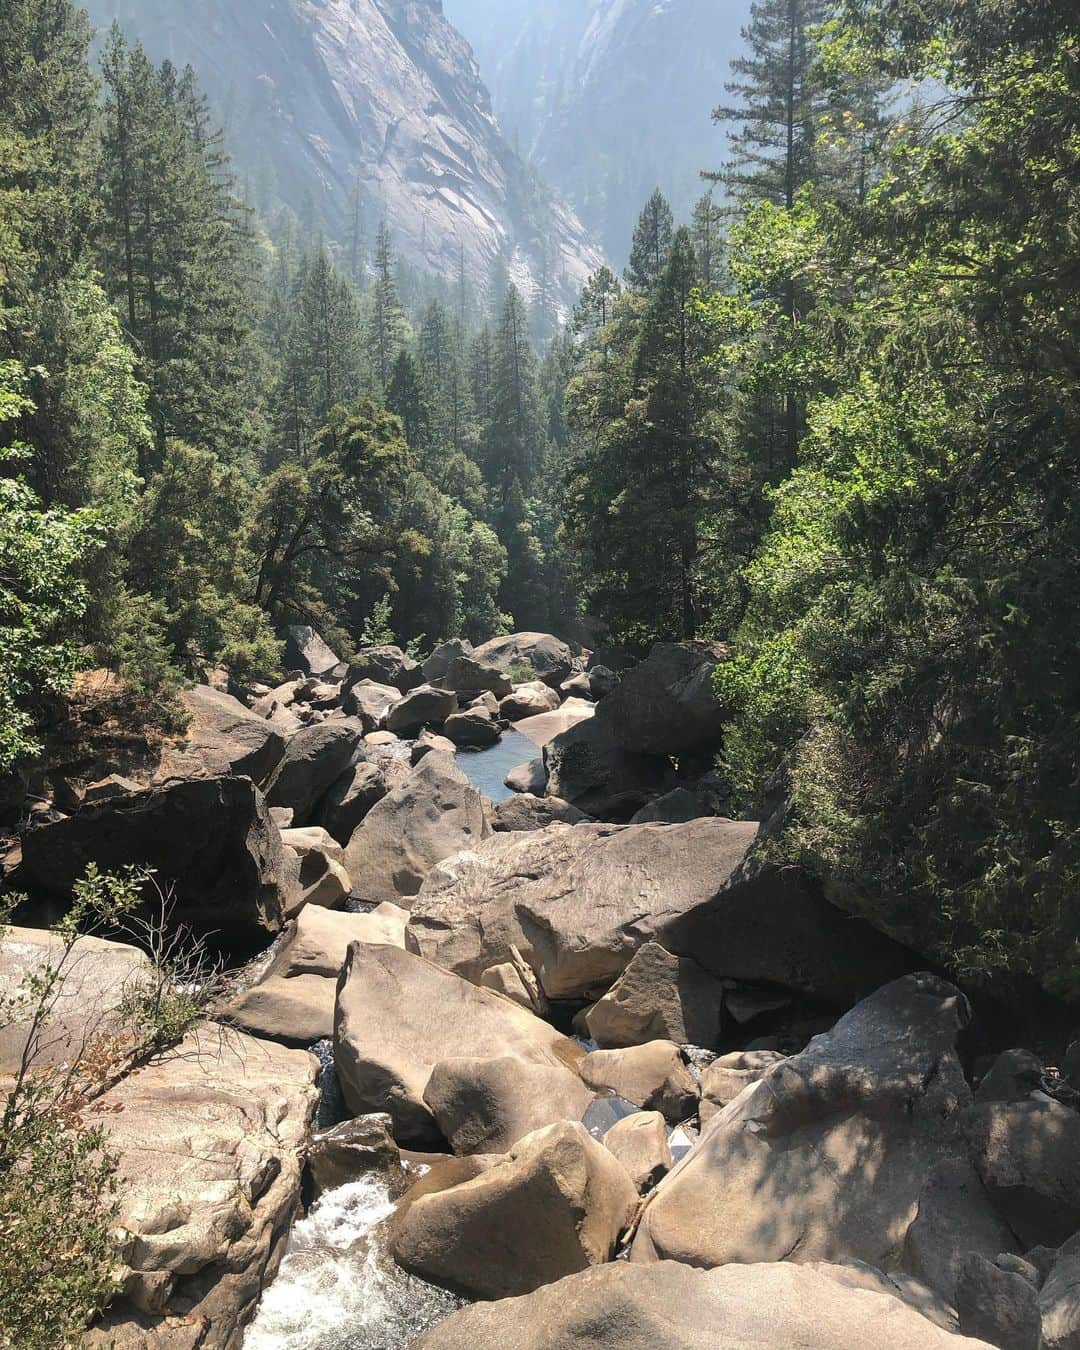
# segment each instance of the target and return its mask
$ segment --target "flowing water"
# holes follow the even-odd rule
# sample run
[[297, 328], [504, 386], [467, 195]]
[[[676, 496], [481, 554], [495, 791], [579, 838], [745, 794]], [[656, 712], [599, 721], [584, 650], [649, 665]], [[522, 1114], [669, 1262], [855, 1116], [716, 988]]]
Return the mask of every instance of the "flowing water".
[[488, 749], [476, 752], [462, 750], [457, 756], [457, 763], [476, 788], [489, 797], [497, 804], [513, 795], [502, 781], [511, 769], [541, 756], [541, 751], [522, 732], [510, 731], [503, 734], [501, 741]]
[[323, 1195], [304, 1218], [295, 1225], [279, 1273], [262, 1297], [259, 1310], [245, 1337], [243, 1350], [405, 1350], [412, 1340], [462, 1305], [458, 1299], [400, 1271], [384, 1248], [379, 1227], [394, 1209], [386, 1180], [375, 1173]]

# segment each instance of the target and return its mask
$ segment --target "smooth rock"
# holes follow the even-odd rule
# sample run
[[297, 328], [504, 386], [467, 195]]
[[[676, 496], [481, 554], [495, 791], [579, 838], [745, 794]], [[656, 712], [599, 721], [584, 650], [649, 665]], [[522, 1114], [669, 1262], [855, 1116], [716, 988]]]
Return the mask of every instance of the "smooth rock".
[[294, 625], [286, 628], [284, 660], [287, 670], [298, 670], [309, 676], [323, 676], [339, 665], [339, 659], [310, 625]]
[[294, 827], [310, 823], [327, 792], [359, 758], [362, 735], [361, 725], [357, 721], [323, 722], [303, 729], [289, 739], [283, 759], [271, 779], [267, 789], [267, 801], [269, 806], [292, 807], [294, 814]]
[[473, 653], [472, 644], [466, 640], [452, 640], [440, 644], [423, 663], [422, 668], [424, 677], [427, 682], [437, 686], [445, 675], [456, 658], [464, 656], [469, 658]]
[[678, 955], [690, 956], [713, 975], [767, 982], [843, 1005], [910, 968], [911, 955], [870, 928], [833, 908], [793, 872], [747, 872], [743, 865], [757, 837], [757, 824], [705, 818], [682, 826], [555, 825], [538, 832], [499, 833], [433, 868], [413, 904], [408, 941], [411, 949], [475, 982], [489, 966], [506, 962], [511, 946], [518, 947], [550, 999], [594, 999], [604, 994], [644, 944], [652, 940]]
[[470, 1057], [442, 1060], [433, 1067], [423, 1097], [443, 1135], [457, 1155], [508, 1153], [526, 1134], [559, 1121], [580, 1121], [593, 1096], [576, 1072], [564, 1067], [523, 1062], [517, 1057], [489, 1058]]
[[400, 1152], [390, 1133], [390, 1118], [382, 1114], [371, 1114], [346, 1121], [315, 1135], [307, 1156], [307, 1166], [317, 1195], [348, 1184], [373, 1171], [385, 1174], [394, 1191], [405, 1188], [405, 1174], [402, 1168]]
[[736, 1265], [704, 1271], [671, 1260], [647, 1267], [615, 1261], [546, 1285], [529, 1296], [477, 1303], [452, 1314], [416, 1341], [413, 1350], [474, 1350], [501, 1347], [514, 1350], [708, 1350], [895, 1350], [991, 1350], [984, 1342], [962, 1339], [939, 1328], [892, 1294], [852, 1285], [848, 1269], [823, 1265]]
[[684, 788], [678, 788], [657, 798], [640, 809], [630, 820], [630, 824], [649, 823], [683, 823], [712, 814], [696, 794]]
[[639, 1191], [651, 1189], [672, 1169], [673, 1162], [668, 1143], [664, 1115], [657, 1111], [640, 1111], [616, 1122], [603, 1136], [603, 1143], [618, 1159]]
[[964, 1261], [973, 1252], [990, 1261], [1002, 1253], [1017, 1254], [1017, 1243], [1009, 1228], [997, 1215], [974, 1167], [966, 1159], [948, 1158], [937, 1164], [928, 1174], [919, 1196], [917, 1214], [907, 1233], [903, 1258], [904, 1268], [939, 1294], [948, 1305], [958, 1306], [957, 1288]]
[[1003, 1350], [1059, 1350], [1052, 1340], [1043, 1340], [1038, 1290], [1021, 1275], [1001, 1269], [992, 1259], [975, 1251], [959, 1253], [956, 1259], [957, 1271], [955, 1303], [963, 1336], [982, 1339]]
[[342, 707], [347, 714], [358, 719], [363, 727], [365, 734], [382, 729], [391, 708], [401, 701], [403, 694], [395, 687], [370, 680], [359, 680], [345, 688], [342, 697]]
[[364, 680], [396, 687], [401, 693], [407, 693], [423, 683], [424, 676], [421, 666], [394, 644], [363, 649], [350, 665], [347, 678], [350, 684]]
[[702, 1129], [746, 1088], [766, 1075], [774, 1066], [786, 1057], [781, 1053], [768, 1050], [749, 1050], [733, 1052], [719, 1057], [704, 1069], [701, 1076], [699, 1116]]
[[505, 697], [513, 691], [513, 683], [496, 665], [486, 663], [474, 656], [462, 654], [452, 658], [440, 680], [440, 687], [453, 690], [462, 700], [487, 692], [497, 700]]
[[699, 1089], [678, 1046], [670, 1042], [656, 1040], [645, 1044], [624, 1049], [595, 1051], [585, 1056], [579, 1068], [582, 1080], [596, 1091], [608, 1090], [648, 1111], [657, 1110], [674, 1124], [697, 1114]]
[[347, 1105], [356, 1114], [385, 1110], [393, 1119], [396, 1140], [418, 1146], [439, 1145], [443, 1139], [423, 1095], [432, 1071], [439, 1061], [456, 1058], [509, 1057], [552, 1067], [575, 1068], [583, 1053], [578, 1046], [533, 1015], [496, 994], [477, 987], [407, 952], [358, 943], [351, 945], [338, 992], [334, 1031], [335, 1061]]
[[728, 659], [728, 649], [721, 643], [690, 642], [656, 644], [644, 662], [626, 672], [598, 710], [598, 722], [622, 748], [635, 753], [671, 756], [706, 751], [719, 743], [726, 714], [713, 689], [713, 679], [717, 666]]
[[[131, 995], [148, 986], [152, 973], [148, 957], [133, 946], [90, 936], [78, 937], [65, 960], [63, 941], [48, 930], [15, 926], [0, 928], [0, 1005], [5, 1011], [0, 1020], [0, 1082], [17, 1073], [25, 1053], [34, 1068], [67, 1062], [86, 1050], [92, 1055], [95, 1042], [114, 1035], [122, 1035], [129, 1022], [123, 1011]], [[43, 978], [47, 970], [61, 971], [63, 975], [55, 990], [46, 1026], [36, 1029], [17, 1002], [28, 990], [28, 982]]]
[[[599, 721], [598, 715], [577, 723], [543, 745], [550, 794], [564, 798], [595, 818], [626, 822], [646, 804], [673, 786], [674, 775], [669, 759], [628, 749], [614, 738], [609, 727]], [[518, 725], [518, 730], [530, 735], [531, 720]], [[548, 716], [561, 717], [562, 712]]]
[[554, 712], [560, 705], [561, 700], [558, 692], [542, 682], [538, 680], [515, 685], [511, 692], [502, 697], [499, 706], [500, 715], [512, 722], [519, 722], [528, 718]]
[[333, 1035], [337, 985], [351, 942], [402, 947], [406, 912], [387, 903], [368, 914], [353, 914], [310, 908], [301, 911], [271, 964], [257, 983], [245, 990], [221, 1010], [223, 1019], [253, 1034], [292, 1045], [309, 1045]]
[[561, 1122], [535, 1132], [522, 1139], [509, 1156], [462, 1185], [404, 1198], [391, 1224], [391, 1249], [397, 1262], [409, 1272], [470, 1298], [494, 1299], [527, 1293], [573, 1272], [612, 1260], [617, 1239], [636, 1209], [637, 1193], [621, 1164], [578, 1123]]
[[269, 779], [285, 754], [286, 739], [277, 728], [230, 695], [207, 686], [198, 686], [181, 693], [180, 699], [191, 719], [184, 741], [166, 750], [155, 774], [155, 782], [222, 776], [247, 776], [262, 788]]
[[512, 674], [515, 670], [529, 665], [543, 683], [557, 689], [573, 669], [573, 655], [565, 643], [549, 634], [526, 632], [493, 639], [475, 648], [473, 652], [474, 658], [481, 663], [494, 666], [506, 673]]
[[153, 868], [156, 883], [172, 895], [171, 922], [187, 924], [196, 934], [214, 934], [215, 940], [242, 949], [277, 931], [281, 927], [283, 898], [283, 855], [279, 832], [271, 822], [263, 796], [249, 779], [224, 777], [183, 781], [148, 789], [80, 810], [75, 816], [30, 829], [22, 837], [23, 855], [18, 874], [18, 887], [67, 899], [91, 862], [107, 873], [132, 865]]
[[966, 1112], [964, 1126], [976, 1166], [998, 1210], [1021, 1241], [1028, 1246], [1058, 1247], [1080, 1229], [1080, 1115], [1055, 1100], [979, 1103]]
[[318, 813], [318, 821], [337, 843], [343, 846], [347, 845], [354, 832], [372, 809], [387, 794], [387, 785], [382, 771], [377, 764], [363, 760], [346, 769], [330, 787], [322, 801]]
[[1024, 1100], [1042, 1087], [1044, 1072], [1042, 1061], [1031, 1052], [1023, 1049], [1013, 1049], [1002, 1052], [980, 1082], [975, 1093], [975, 1102], [1011, 1102]]
[[[1038, 1296], [1044, 1350], [1076, 1350], [1080, 1343], [1080, 1235], [1066, 1242], [1053, 1260]], [[1022, 1304], [1023, 1295], [1019, 1295], [1017, 1302]]]
[[408, 737], [416, 734], [426, 726], [442, 726], [457, 707], [457, 697], [452, 691], [425, 686], [420, 686], [409, 693], [389, 710], [386, 720], [387, 729], [397, 735]]
[[414, 766], [430, 752], [437, 751], [452, 756], [456, 755], [457, 747], [452, 740], [447, 737], [425, 729], [414, 741], [410, 754], [410, 763]]
[[658, 1040], [713, 1049], [719, 1040], [725, 991], [721, 982], [688, 958], [674, 956], [657, 943], [646, 943], [636, 954], [610, 990], [584, 1015], [589, 1034], [601, 1048], [618, 1048]]
[[571, 825], [586, 822], [590, 819], [575, 807], [557, 798], [521, 793], [496, 805], [492, 827], [496, 832], [521, 832], [542, 830], [555, 823]]
[[862, 1261], [885, 1270], [897, 1264], [928, 1172], [961, 1149], [960, 1118], [971, 1099], [953, 1045], [971, 1015], [966, 998], [953, 986], [930, 975], [912, 975], [882, 988], [843, 1017], [829, 1033], [816, 1037], [803, 1053], [779, 1063], [714, 1117], [696, 1149], [663, 1181], [646, 1203], [631, 1255], [634, 1261], [673, 1258], [701, 1266], [786, 1260]]
[[457, 747], [480, 749], [489, 747], [497, 743], [501, 738], [501, 730], [489, 711], [482, 707], [475, 707], [449, 715], [443, 725], [443, 734]]
[[515, 729], [525, 736], [542, 750], [557, 738], [593, 718], [596, 711], [595, 705], [578, 699], [569, 699], [554, 711], [535, 715], [519, 720]]
[[434, 751], [411, 770], [400, 786], [387, 794], [372, 808], [350, 838], [343, 862], [352, 880], [354, 894], [367, 901], [410, 901], [416, 896], [429, 872], [440, 862], [462, 850], [478, 846], [488, 832], [481, 795], [450, 757]]
[[524, 764], [517, 766], [507, 774], [504, 783], [511, 791], [541, 797], [545, 794], [547, 785], [547, 773], [541, 757]]
[[[308, 906], [335, 909], [343, 905], [351, 893], [351, 882], [347, 872], [339, 861], [328, 852], [313, 848], [301, 855], [286, 844], [283, 849], [285, 884], [284, 916], [290, 919], [295, 917]], [[335, 850], [340, 857], [340, 846], [335, 845]]]

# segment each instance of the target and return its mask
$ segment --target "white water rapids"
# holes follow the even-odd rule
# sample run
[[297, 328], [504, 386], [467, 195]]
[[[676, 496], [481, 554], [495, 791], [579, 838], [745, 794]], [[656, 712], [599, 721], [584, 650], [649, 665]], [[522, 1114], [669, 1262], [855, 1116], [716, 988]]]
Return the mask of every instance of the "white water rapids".
[[383, 1250], [377, 1229], [394, 1209], [385, 1179], [373, 1173], [322, 1196], [294, 1227], [279, 1273], [265, 1292], [256, 1317], [245, 1335], [244, 1350], [404, 1350], [414, 1338], [462, 1305], [454, 1296], [403, 1273]]

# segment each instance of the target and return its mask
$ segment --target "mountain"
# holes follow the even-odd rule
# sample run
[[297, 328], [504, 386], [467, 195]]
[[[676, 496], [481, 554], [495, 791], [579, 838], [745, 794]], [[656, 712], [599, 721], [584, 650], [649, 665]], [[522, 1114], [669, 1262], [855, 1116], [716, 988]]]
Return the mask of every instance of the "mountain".
[[635, 216], [654, 187], [660, 184], [679, 216], [686, 217], [703, 189], [699, 171], [719, 167], [726, 155], [726, 134], [711, 122], [711, 109], [722, 100], [730, 60], [742, 50], [741, 30], [749, 20], [750, 0], [498, 0], [445, 0], [446, 14], [475, 47], [482, 77], [492, 91], [495, 111], [508, 137], [551, 183], [570, 200], [613, 257], [625, 257]]
[[350, 237], [356, 186], [368, 238], [384, 214], [402, 257], [418, 268], [453, 279], [462, 256], [471, 281], [483, 291], [493, 274], [510, 276], [528, 296], [545, 286], [563, 306], [572, 300], [584, 279], [601, 261], [574, 212], [548, 192], [502, 136], [469, 45], [444, 16], [440, 0], [89, 0], [90, 15], [100, 27], [117, 18], [128, 34], [142, 42], [153, 59], [192, 65], [225, 127], [240, 170], [262, 210], [283, 203], [339, 240]]

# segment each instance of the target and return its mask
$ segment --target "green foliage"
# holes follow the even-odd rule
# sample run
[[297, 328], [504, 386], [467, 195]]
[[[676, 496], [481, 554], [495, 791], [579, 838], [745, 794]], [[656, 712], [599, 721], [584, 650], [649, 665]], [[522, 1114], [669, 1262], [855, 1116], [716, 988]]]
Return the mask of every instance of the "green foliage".
[[31, 456], [29, 448], [4, 435], [30, 404], [22, 391], [27, 379], [15, 362], [0, 363], [0, 469], [10, 476], [0, 477], [0, 772], [5, 772], [41, 748], [34, 731], [36, 713], [44, 696], [63, 696], [81, 657], [74, 627], [85, 612], [88, 596], [79, 572], [102, 542], [101, 517], [92, 510], [71, 512], [59, 507], [44, 509], [29, 483], [17, 472]]
[[391, 626], [392, 604], [390, 594], [386, 593], [377, 601], [364, 621], [358, 644], [361, 649], [395, 644], [395, 635]]

